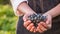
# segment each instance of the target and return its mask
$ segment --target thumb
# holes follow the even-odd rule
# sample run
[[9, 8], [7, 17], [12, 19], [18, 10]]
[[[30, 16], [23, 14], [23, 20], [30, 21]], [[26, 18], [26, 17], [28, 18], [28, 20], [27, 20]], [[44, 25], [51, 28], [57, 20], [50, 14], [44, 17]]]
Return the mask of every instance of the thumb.
[[52, 21], [51, 20], [47, 20], [46, 23], [49, 29], [50, 29], [52, 25]]
[[26, 15], [24, 15], [23, 18], [24, 21], [27, 21], [28, 16]]

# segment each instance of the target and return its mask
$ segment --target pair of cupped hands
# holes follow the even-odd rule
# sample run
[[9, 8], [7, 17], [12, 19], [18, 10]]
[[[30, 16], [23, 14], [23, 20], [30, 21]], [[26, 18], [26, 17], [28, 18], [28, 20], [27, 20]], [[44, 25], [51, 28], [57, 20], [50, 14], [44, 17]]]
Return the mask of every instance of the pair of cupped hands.
[[48, 17], [47, 18], [46, 22], [41, 22], [37, 24], [39, 26], [35, 27], [34, 25], [29, 19], [28, 21], [28, 16], [29, 16], [35, 13], [36, 12], [29, 12], [27, 13], [23, 16], [24, 23], [23, 24], [23, 25], [25, 28], [31, 32], [35, 32], [34, 33], [38, 32], [42, 33], [46, 31], [51, 28], [52, 24], [52, 17], [48, 14], [42, 14]]

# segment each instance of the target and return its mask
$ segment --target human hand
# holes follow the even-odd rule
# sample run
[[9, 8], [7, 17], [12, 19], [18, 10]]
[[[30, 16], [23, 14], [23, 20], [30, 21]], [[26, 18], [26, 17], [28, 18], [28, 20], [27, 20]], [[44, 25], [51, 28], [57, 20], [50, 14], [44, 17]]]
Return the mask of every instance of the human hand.
[[34, 24], [30, 22], [32, 21], [29, 20], [24, 22], [24, 27], [31, 32], [34, 32], [35, 34], [36, 30]]
[[44, 33], [42, 32], [46, 31], [51, 28], [52, 24], [52, 17], [50, 15], [44, 14], [42, 15], [47, 16], [46, 22], [42, 22], [38, 23], [38, 25], [36, 30], [41, 33]]
[[25, 28], [31, 32], [36, 32], [36, 30], [34, 24], [30, 22], [32, 21], [28, 20], [28, 16], [33, 15], [31, 14], [35, 14], [32, 12], [28, 12], [30, 13], [27, 13], [23, 16], [24, 24], [23, 24]]

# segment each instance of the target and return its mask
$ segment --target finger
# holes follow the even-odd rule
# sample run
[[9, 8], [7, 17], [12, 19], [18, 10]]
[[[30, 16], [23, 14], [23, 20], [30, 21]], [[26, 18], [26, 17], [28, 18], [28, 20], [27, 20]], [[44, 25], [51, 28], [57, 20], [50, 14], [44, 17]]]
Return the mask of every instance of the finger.
[[36, 30], [36, 31], [42, 33], [43, 32], [38, 26]]
[[24, 22], [23, 26], [24, 24], [24, 27], [27, 27], [31, 22], [29, 19], [28, 21]]
[[23, 18], [24, 22], [25, 21], [29, 20], [27, 18], [29, 17], [26, 15], [24, 15]]
[[36, 28], [34, 26], [34, 31], [32, 32], [36, 33]]
[[32, 32], [34, 32], [34, 27], [33, 27], [29, 30]]
[[29, 30], [33, 27], [33, 23], [31, 23], [27, 28], [27, 30]]
[[47, 30], [45, 27], [40, 24], [39, 27], [43, 32]]
[[51, 20], [47, 19], [46, 22], [46, 24], [49, 24], [49, 21]]
[[47, 29], [48, 27], [46, 23], [44, 22], [40, 22], [40, 23], [43, 27]]
[[51, 24], [52, 20], [50, 16], [48, 16], [46, 22], [46, 24]]
[[48, 29], [50, 29], [52, 25], [52, 21], [48, 19], [46, 22], [46, 23], [48, 27]]

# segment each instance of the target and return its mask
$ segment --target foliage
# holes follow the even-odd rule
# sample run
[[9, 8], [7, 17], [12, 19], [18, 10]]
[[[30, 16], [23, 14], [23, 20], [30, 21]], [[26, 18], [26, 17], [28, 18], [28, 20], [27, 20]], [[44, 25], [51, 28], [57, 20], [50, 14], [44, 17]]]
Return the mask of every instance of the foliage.
[[11, 0], [0, 0], [0, 4], [9, 4], [10, 2], [9, 1]]
[[11, 6], [9, 5], [0, 5], [0, 34], [15, 34], [16, 26], [17, 17], [15, 16]]

